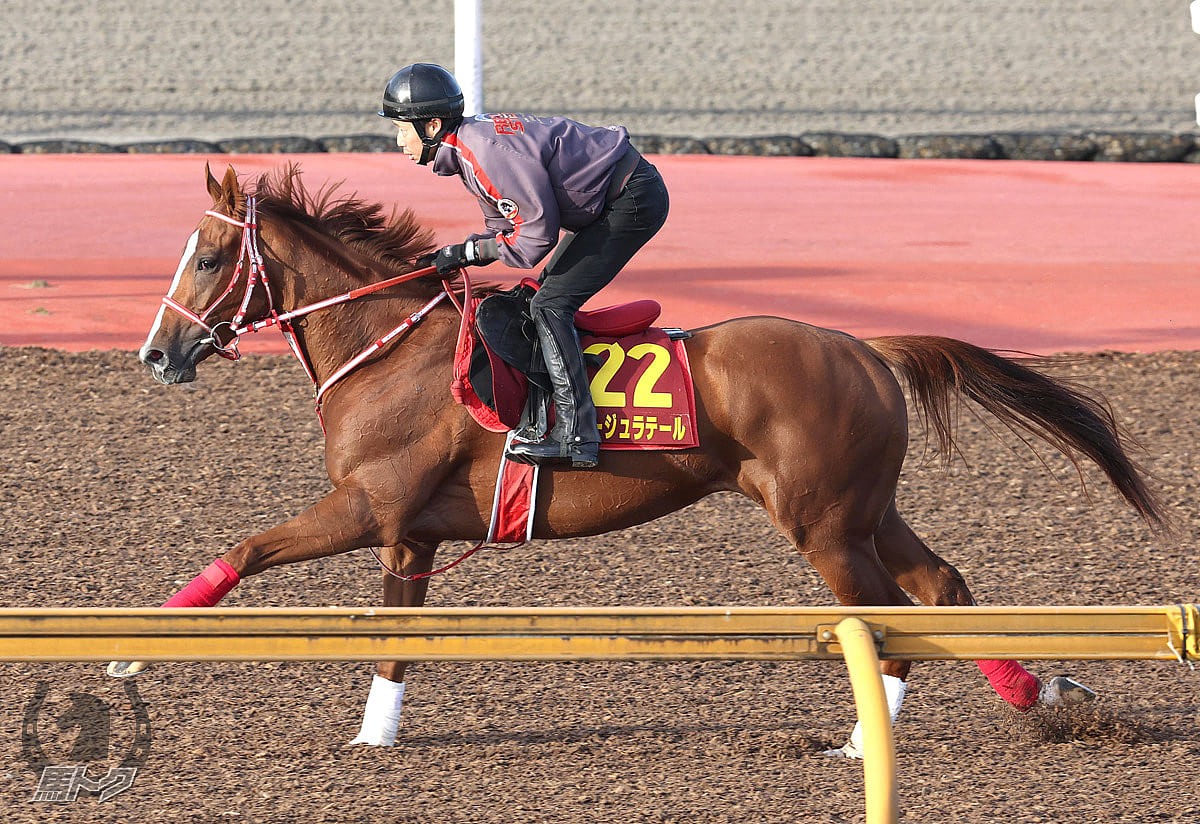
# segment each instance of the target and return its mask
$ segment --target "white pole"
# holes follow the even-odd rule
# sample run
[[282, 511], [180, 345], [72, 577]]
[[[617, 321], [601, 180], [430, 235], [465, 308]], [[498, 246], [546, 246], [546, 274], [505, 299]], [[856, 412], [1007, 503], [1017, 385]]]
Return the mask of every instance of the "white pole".
[[469, 117], [481, 113], [483, 109], [482, 15], [481, 6], [482, 0], [455, 0], [455, 76], [462, 88], [464, 96], [465, 116]]
[[[1190, 5], [1191, 19], [1193, 31], [1200, 34], [1200, 0], [1194, 0]], [[1200, 124], [1200, 94], [1197, 94], [1195, 99], [1196, 115], [1197, 124]]]

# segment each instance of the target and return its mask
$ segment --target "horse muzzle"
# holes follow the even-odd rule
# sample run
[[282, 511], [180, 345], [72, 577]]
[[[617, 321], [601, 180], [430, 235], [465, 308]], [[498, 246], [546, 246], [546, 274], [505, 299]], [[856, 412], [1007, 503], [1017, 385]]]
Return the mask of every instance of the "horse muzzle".
[[139, 353], [139, 360], [148, 367], [153, 378], [164, 385], [170, 385], [194, 381], [196, 377], [196, 365], [198, 352], [206, 345], [204, 341], [199, 341], [185, 352], [175, 352], [150, 345], [144, 346]]

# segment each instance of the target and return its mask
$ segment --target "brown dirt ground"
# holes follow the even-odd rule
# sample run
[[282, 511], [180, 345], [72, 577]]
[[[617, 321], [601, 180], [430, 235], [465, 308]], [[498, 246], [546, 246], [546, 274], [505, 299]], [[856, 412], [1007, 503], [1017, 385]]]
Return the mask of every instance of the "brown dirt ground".
[[[112, 705], [111, 767], [133, 737], [123, 688], [94, 664], [0, 665], [0, 809], [6, 822], [91, 821], [853, 822], [863, 820], [862, 766], [823, 758], [816, 751], [843, 740], [854, 718], [848, 683], [840, 663], [431, 663], [411, 669], [401, 742], [393, 749], [346, 747], [358, 726], [373, 667], [369, 664], [159, 664], [137, 681], [154, 729], [150, 753], [132, 788], [106, 803], [87, 795], [70, 804], [31, 803], [37, 776], [21, 758], [20, 723], [39, 679], [50, 683], [49, 713], [75, 692], [91, 693]], [[280, 356], [207, 364], [190, 388], [152, 384], [129, 353], [0, 348], [0, 603], [4, 606], [154, 606], [241, 537], [277, 522], [319, 498], [327, 487], [310, 390], [298, 368]], [[1068, 464], [1045, 450], [1046, 467], [1011, 438], [997, 438], [968, 416], [960, 430], [966, 460], [944, 472], [916, 437], [899, 493], [900, 508], [929, 544], [962, 570], [981, 602], [991, 604], [1159, 604], [1196, 600], [1199, 489], [1194, 469], [1200, 407], [1195, 385], [1200, 353], [1089, 354], [1071, 372], [1106, 393], [1147, 452], [1144, 459], [1181, 528], [1177, 540], [1156, 539], [1095, 477], [1084, 494]], [[1035, 672], [1073, 672], [1103, 693], [1093, 710], [1039, 717], [1010, 714], [970, 663], [915, 666], [897, 735], [902, 818], [912, 822], [1200, 821], [1198, 677], [1180, 664], [1134, 662], [1038, 662]], [[639, 528], [596, 538], [477, 555], [432, 586], [429, 605], [817, 605], [834, 603], [826, 587], [753, 505], [724, 494]], [[235, 589], [227, 606], [377, 605], [381, 574], [366, 551], [270, 572]], [[46, 715], [42, 739], [51, 762], [69, 764], [70, 729], [60, 737]]]

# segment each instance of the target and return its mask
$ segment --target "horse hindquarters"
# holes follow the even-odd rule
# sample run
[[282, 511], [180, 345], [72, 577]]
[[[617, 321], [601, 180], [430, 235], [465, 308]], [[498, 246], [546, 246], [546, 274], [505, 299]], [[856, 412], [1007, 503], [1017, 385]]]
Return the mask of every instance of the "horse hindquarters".
[[814, 566], [842, 603], [849, 605], [902, 605], [910, 602], [875, 553], [874, 534], [893, 498], [907, 444], [907, 419], [903, 395], [893, 375], [872, 353], [850, 336], [776, 318], [749, 318], [702, 330], [689, 345], [689, 357], [697, 364], [697, 394], [714, 433], [700, 436], [723, 461], [733, 486], [764, 506], [775, 525]]
[[[904, 606], [912, 603], [884, 563], [876, 546], [876, 529], [891, 505], [907, 445], [907, 417], [903, 396], [893, 375], [856, 341], [847, 336], [810, 327], [763, 322], [754, 331], [753, 339], [769, 347], [756, 353], [758, 362], [768, 365], [769, 384], [762, 393], [742, 392], [731, 405], [730, 424], [741, 422], [739, 441], [741, 458], [737, 471], [738, 486], [764, 506], [775, 525], [807, 559], [842, 604], [850, 606]], [[901, 710], [910, 663], [890, 660], [880, 664], [888, 705], [893, 722]], [[846, 744], [826, 754], [853, 757], [862, 756], [862, 726], [857, 722]]]

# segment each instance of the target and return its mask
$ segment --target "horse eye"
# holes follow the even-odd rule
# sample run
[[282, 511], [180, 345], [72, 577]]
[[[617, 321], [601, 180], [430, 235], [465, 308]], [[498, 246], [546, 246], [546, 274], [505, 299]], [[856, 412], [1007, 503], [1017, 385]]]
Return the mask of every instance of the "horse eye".
[[200, 270], [210, 270], [216, 268], [216, 262], [214, 258], [202, 257], [197, 259], [197, 268]]

